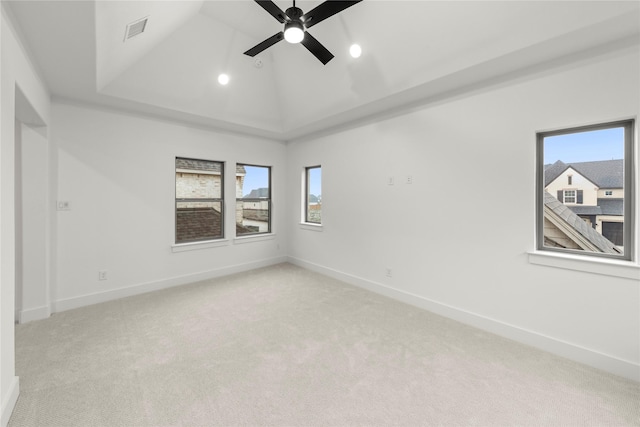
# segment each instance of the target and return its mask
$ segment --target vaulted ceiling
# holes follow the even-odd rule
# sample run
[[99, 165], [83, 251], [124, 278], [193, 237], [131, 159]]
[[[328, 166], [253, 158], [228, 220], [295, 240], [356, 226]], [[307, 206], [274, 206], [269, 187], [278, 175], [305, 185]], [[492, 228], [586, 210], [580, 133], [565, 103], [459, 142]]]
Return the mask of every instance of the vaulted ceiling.
[[[619, 45], [639, 42], [640, 1], [394, 1], [364, 0], [308, 30], [336, 56], [324, 66], [302, 46], [280, 42], [252, 59], [242, 53], [282, 29], [282, 25], [251, 0], [105, 1], [5, 0], [24, 40], [54, 97], [125, 109], [274, 139], [289, 140], [428, 101], [514, 75], [542, 64], [554, 64], [593, 49], [605, 50]], [[131, 23], [147, 16], [148, 22], [143, 33], [125, 41], [125, 28]], [[352, 58], [348, 51], [351, 43], [358, 43], [364, 52], [360, 58]], [[297, 1], [295, 5], [308, 12], [321, 1]], [[230, 83], [224, 87], [216, 81], [220, 72], [230, 75]], [[290, 1], [274, 0], [283, 11], [292, 5]]]

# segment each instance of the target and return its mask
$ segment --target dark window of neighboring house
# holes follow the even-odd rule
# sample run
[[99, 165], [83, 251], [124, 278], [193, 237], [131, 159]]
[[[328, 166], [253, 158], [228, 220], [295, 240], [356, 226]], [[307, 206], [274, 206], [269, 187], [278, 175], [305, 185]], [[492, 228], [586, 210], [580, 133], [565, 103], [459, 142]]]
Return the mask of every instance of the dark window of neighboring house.
[[305, 222], [319, 224], [322, 222], [322, 185], [321, 181], [322, 175], [321, 166], [305, 167], [305, 193], [304, 197], [305, 203]]
[[175, 243], [183, 243], [219, 239], [224, 237], [224, 223], [223, 219], [224, 205], [223, 197], [224, 191], [224, 162], [184, 158], [176, 158], [175, 163], [176, 184], [175, 195], [175, 216], [176, 220]]
[[623, 224], [616, 222], [606, 222], [602, 221], [602, 234], [609, 240], [615, 244], [621, 246], [623, 245]]
[[[631, 260], [635, 257], [632, 251], [635, 244], [635, 226], [632, 215], [634, 206], [637, 202], [632, 192], [634, 175], [633, 170], [633, 138], [635, 122], [630, 120], [537, 133], [537, 250], [560, 251]], [[622, 196], [618, 202], [615, 198], [608, 199], [607, 205], [598, 202], [598, 188], [620, 188]], [[602, 223], [602, 227], [591, 227], [579, 218], [586, 215], [605, 215], [619, 217]], [[614, 191], [606, 190], [605, 195], [612, 196]], [[574, 174], [566, 175], [569, 167]], [[562, 188], [567, 185], [572, 185], [572, 189]], [[581, 177], [577, 180], [572, 179], [577, 175]]]
[[271, 168], [266, 166], [260, 166], [244, 164], [238, 164], [236, 168], [236, 235], [238, 236], [265, 233], [271, 233]]

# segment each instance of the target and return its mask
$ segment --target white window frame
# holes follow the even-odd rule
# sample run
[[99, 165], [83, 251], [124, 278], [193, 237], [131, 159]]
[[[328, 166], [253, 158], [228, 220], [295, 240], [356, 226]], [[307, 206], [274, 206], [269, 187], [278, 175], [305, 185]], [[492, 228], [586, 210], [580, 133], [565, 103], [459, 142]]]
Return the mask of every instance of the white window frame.
[[[225, 175], [226, 165], [224, 161], [204, 159], [199, 159], [181, 156], [176, 156], [174, 160], [174, 224], [174, 243], [172, 246], [175, 252], [180, 250], [175, 248], [188, 248], [209, 246], [214, 247], [222, 245], [226, 245], [225, 232]], [[220, 182], [221, 193], [219, 198], [209, 198], [197, 199], [197, 201], [207, 202], [220, 203], [221, 215], [221, 235], [218, 237], [186, 240], [177, 242], [178, 232], [178, 203], [186, 201], [188, 199], [179, 199], [177, 196], [177, 173], [181, 173], [175, 165], [178, 159], [190, 160], [219, 163], [221, 168], [220, 174], [221, 184]]]
[[[563, 190], [563, 202], [566, 204], [576, 204], [577, 202], [577, 190], [573, 189], [569, 189], [567, 190]], [[569, 199], [573, 199], [570, 202]]]
[[304, 168], [304, 179], [303, 206], [303, 216], [302, 223], [306, 225], [311, 225], [317, 227], [322, 225], [322, 219], [318, 222], [310, 220], [309, 209], [310, 182], [309, 175], [310, 177], [310, 171], [314, 169], [319, 169], [322, 171], [322, 165], [316, 165], [314, 166], [309, 166]]
[[[537, 264], [554, 265], [555, 261], [550, 263], [542, 262], [546, 255], [555, 253], [569, 256], [571, 259], [586, 260], [599, 258], [633, 263], [632, 269], [638, 269], [636, 254], [638, 243], [636, 223], [636, 212], [638, 200], [636, 199], [637, 177], [634, 166], [635, 150], [634, 151], [635, 119], [617, 121], [537, 133], [536, 186], [536, 249], [530, 257], [530, 261]], [[625, 220], [624, 241], [624, 253], [620, 255], [592, 252], [562, 248], [557, 248], [544, 246], [544, 217], [543, 213], [544, 203], [544, 138], [551, 136], [606, 129], [622, 126], [625, 130], [624, 153], [624, 216]], [[582, 264], [573, 262], [572, 266]]]
[[250, 167], [257, 167], [267, 169], [268, 173], [268, 197], [266, 198], [236, 198], [236, 205], [239, 201], [256, 202], [267, 202], [268, 206], [268, 222], [267, 231], [259, 231], [251, 233], [239, 234], [235, 233], [237, 238], [253, 237], [267, 235], [272, 233], [272, 218], [273, 214], [272, 195], [272, 167], [270, 166], [252, 164], [244, 163], [237, 163], [236, 167], [237, 166]]

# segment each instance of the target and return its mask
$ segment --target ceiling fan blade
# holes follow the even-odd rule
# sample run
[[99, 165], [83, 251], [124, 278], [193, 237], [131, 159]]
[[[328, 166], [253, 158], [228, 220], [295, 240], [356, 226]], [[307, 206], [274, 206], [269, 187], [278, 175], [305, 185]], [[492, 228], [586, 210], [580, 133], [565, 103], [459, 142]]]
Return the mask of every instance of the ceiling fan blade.
[[253, 57], [268, 48], [280, 41], [284, 39], [284, 34], [282, 31], [272, 36], [243, 53], [246, 55]]
[[325, 65], [335, 56], [329, 51], [316, 39], [307, 31], [304, 35], [304, 37], [301, 43], [303, 45], [318, 59]]
[[259, 5], [269, 13], [276, 19], [281, 23], [288, 22], [290, 19], [273, 1], [269, 0], [255, 0]]
[[363, 0], [345, 1], [335, 1], [326, 1], [313, 9], [302, 16], [302, 19], [306, 28], [309, 28], [326, 19], [358, 3]]

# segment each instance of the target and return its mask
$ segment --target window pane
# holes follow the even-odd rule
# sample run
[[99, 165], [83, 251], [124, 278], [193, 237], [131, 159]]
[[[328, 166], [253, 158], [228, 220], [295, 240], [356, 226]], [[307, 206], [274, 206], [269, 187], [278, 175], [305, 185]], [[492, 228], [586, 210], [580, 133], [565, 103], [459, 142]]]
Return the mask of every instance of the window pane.
[[176, 202], [176, 243], [205, 240], [218, 239], [223, 237], [222, 202], [187, 201], [189, 202]]
[[321, 224], [322, 217], [321, 213], [322, 201], [321, 176], [321, 166], [311, 167], [306, 169], [306, 222]]
[[618, 124], [608, 126], [597, 126], [540, 135], [543, 178], [542, 211], [542, 245], [547, 248], [564, 249], [619, 256], [624, 254], [625, 200], [625, 144], [626, 134], [629, 124]]
[[223, 237], [223, 213], [224, 163], [204, 160], [181, 158], [176, 158], [176, 243], [217, 239]]
[[271, 206], [270, 171], [270, 167], [238, 164], [236, 171], [236, 235], [243, 235], [270, 232]]
[[270, 232], [269, 228], [270, 210], [270, 202], [266, 200], [264, 201], [252, 201], [236, 200], [236, 213], [240, 212], [241, 220], [236, 222], [236, 231], [237, 235], [253, 234], [258, 233], [266, 233]]

